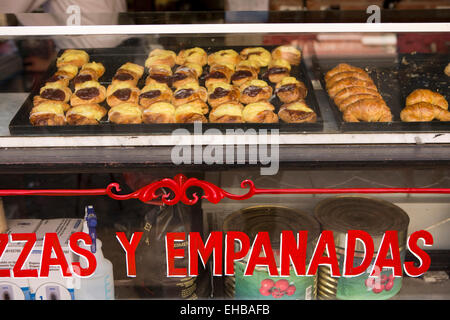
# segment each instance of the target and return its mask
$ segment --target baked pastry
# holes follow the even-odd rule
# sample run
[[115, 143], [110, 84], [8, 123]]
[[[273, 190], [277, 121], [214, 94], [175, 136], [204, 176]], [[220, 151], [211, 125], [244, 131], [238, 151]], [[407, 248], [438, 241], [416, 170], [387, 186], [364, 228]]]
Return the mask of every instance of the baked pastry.
[[216, 82], [224, 83], [230, 83], [231, 79], [232, 74], [233, 76], [234, 70], [234, 66], [226, 65], [222, 65], [217, 64], [209, 66], [211, 67], [208, 73], [205, 78], [205, 87], [208, 87], [207, 88], [211, 85]]
[[172, 91], [166, 84], [162, 83], [154, 83], [147, 85], [141, 89], [139, 100], [139, 105], [143, 107], [144, 109], [157, 102], [171, 102], [173, 95]]
[[290, 123], [304, 123], [308, 122], [309, 123], [316, 122], [317, 116], [315, 112], [310, 108], [306, 104], [302, 99], [298, 101], [284, 104], [280, 107], [278, 114], [279, 118], [285, 122]]
[[334, 86], [337, 82], [347, 78], [355, 78], [359, 80], [369, 81], [373, 81], [372, 80], [369, 75], [365, 72], [345, 71], [336, 74], [326, 81], [326, 87], [327, 89]]
[[357, 95], [365, 94], [372, 95], [372, 96], [382, 98], [380, 94], [377, 90], [369, 89], [365, 87], [356, 86], [354, 87], [349, 87], [342, 90], [335, 95], [334, 100], [335, 104], [341, 109], [343, 109], [339, 106], [347, 99], [352, 96]]
[[111, 107], [127, 102], [130, 103], [137, 104], [139, 99], [140, 91], [137, 87], [125, 82], [119, 82], [111, 84], [107, 87], [106, 93], [107, 99], [106, 97], [107, 104]]
[[80, 84], [87, 81], [96, 81], [104, 74], [105, 70], [105, 68], [102, 63], [92, 62], [91, 62], [82, 66], [82, 67], [78, 74], [73, 80], [73, 81], [75, 88]]
[[243, 111], [244, 107], [243, 105], [237, 102], [232, 102], [228, 103], [224, 103], [218, 106], [212, 110], [209, 114], [209, 121], [215, 123], [240, 123], [244, 122], [242, 111]]
[[66, 124], [66, 120], [64, 112], [65, 110], [65, 104], [61, 102], [43, 102], [38, 105], [32, 108], [29, 118], [30, 122], [33, 126], [57, 126]]
[[74, 65], [78, 67], [78, 68], [89, 62], [89, 56], [86, 52], [82, 50], [72, 49], [67, 49], [57, 58], [56, 63], [57, 67], [60, 68], [61, 66], [68, 65]]
[[207, 122], [207, 120], [202, 109], [198, 104], [192, 103], [189, 103], [178, 106], [175, 111], [175, 119], [176, 123], [184, 123], [203, 122], [203, 123]]
[[103, 102], [106, 98], [106, 88], [96, 81], [89, 81], [81, 83], [76, 89], [74, 93], [71, 97], [70, 102], [71, 106], [74, 106], [82, 104], [86, 104], [99, 103]]
[[242, 112], [244, 121], [252, 123], [275, 123], [279, 121], [277, 114], [274, 113], [275, 107], [267, 101], [260, 101], [255, 103], [251, 103], [245, 106]]
[[324, 78], [327, 83], [333, 76], [334, 76], [339, 73], [344, 72], [355, 72], [366, 73], [366, 71], [358, 67], [353, 66], [345, 63], [340, 63], [342, 64], [339, 64], [335, 67], [331, 69], [326, 73]]
[[70, 80], [74, 78], [77, 74], [78, 72], [78, 68], [76, 65], [72, 65], [68, 64], [69, 65], [64, 65], [58, 68], [54, 75], [56, 76], [60, 76], [66, 78]]
[[448, 63], [444, 70], [444, 73], [448, 76], [450, 76], [450, 63]]
[[66, 114], [66, 120], [69, 125], [97, 125], [100, 121], [107, 113], [106, 109], [98, 104], [87, 104], [85, 105], [78, 105], [68, 110]]
[[[54, 82], [52, 83], [47, 83], [42, 87], [40, 89], [40, 98], [44, 99], [45, 100], [50, 100], [64, 102], [68, 102], [72, 95], [72, 91], [68, 87], [63, 84], [59, 82]], [[40, 100], [39, 98], [36, 98], [36, 102]]]
[[287, 45], [281, 45], [272, 50], [272, 59], [275, 60], [281, 59], [286, 60], [291, 64], [289, 65], [299, 65], [301, 60], [301, 54], [300, 50], [299, 50], [293, 46]]
[[229, 49], [225, 49], [227, 50], [221, 50], [208, 55], [208, 65], [212, 66], [213, 65], [229, 65], [233, 66], [233, 69], [241, 60], [240, 56], [235, 50]]
[[175, 123], [175, 107], [171, 104], [167, 102], [157, 102], [147, 107], [143, 112], [143, 122], [147, 124], [154, 123]]
[[119, 67], [119, 68], [116, 72], [112, 80], [112, 83], [119, 82], [128, 82], [136, 86], [139, 80], [143, 75], [144, 71], [144, 67], [134, 63], [128, 62]]
[[128, 103], [124, 103], [113, 107], [109, 110], [108, 115], [108, 120], [113, 123], [120, 124], [137, 124], [142, 123], [142, 113], [141, 109], [138, 104]]
[[344, 110], [343, 115], [343, 120], [347, 122], [357, 122], [361, 121], [370, 122], [392, 122], [392, 114], [389, 107], [385, 103], [382, 99], [376, 98], [371, 98], [369, 99], [362, 99], [355, 102], [350, 105]]
[[243, 84], [248, 81], [258, 79], [259, 68], [253, 61], [247, 60], [246, 60], [239, 62], [236, 66], [236, 67], [235, 71], [231, 77], [231, 81], [234, 85], [239, 86]]
[[173, 85], [172, 84], [172, 70], [170, 66], [166, 65], [155, 65], [149, 67], [149, 73], [146, 79], [145, 83], [146, 85], [154, 83], [162, 83], [166, 84], [169, 86]]
[[240, 86], [240, 102], [247, 104], [253, 103], [262, 100], [268, 100], [271, 98], [273, 90], [271, 86], [268, 85], [265, 81], [261, 80], [252, 80], [247, 82]]
[[49, 78], [45, 80], [44, 86], [51, 83], [59, 83], [57, 84], [63, 87], [67, 87], [69, 84], [69, 78], [59, 75], [54, 74]]
[[190, 82], [196, 82], [198, 81], [198, 77], [200, 76], [202, 72], [202, 68], [200, 65], [196, 64], [188, 64], [186, 65], [182, 65], [178, 67], [175, 71], [172, 76], [171, 81], [173, 87], [177, 88]]
[[414, 104], [421, 102], [426, 102], [437, 106], [443, 109], [447, 110], [448, 108], [448, 103], [443, 95], [440, 94], [436, 92], [434, 92], [428, 89], [416, 89], [407, 96], [406, 101], [406, 106]]
[[203, 66], [207, 64], [207, 54], [204, 49], [197, 47], [194, 48], [186, 49], [179, 52], [176, 58], [176, 64], [181, 65], [183, 65], [187, 63], [192, 63], [197, 64], [201, 66]]
[[279, 82], [284, 78], [290, 76], [291, 66], [287, 60], [279, 59], [275, 60], [272, 60], [268, 67], [268, 69], [265, 75], [269, 80], [269, 81], [273, 83], [277, 83]]
[[224, 103], [235, 101], [238, 102], [240, 93], [238, 88], [230, 84], [222, 82], [216, 82], [208, 87], [208, 101], [211, 107], [214, 108]]
[[400, 112], [400, 117], [402, 121], [407, 122], [423, 122], [432, 121], [435, 119], [442, 121], [450, 121], [450, 113], [449, 111], [438, 106], [427, 102], [419, 102], [414, 104], [408, 105]]
[[262, 47], [249, 47], [251, 48], [247, 48], [243, 49], [240, 53], [240, 56], [242, 60], [248, 60], [253, 62], [260, 67], [267, 67], [271, 61], [272, 59], [271, 53], [269, 51]]
[[293, 77], [285, 77], [279, 82], [277, 84], [275, 88], [275, 93], [280, 100], [280, 101], [284, 103], [288, 103], [303, 99], [307, 96], [307, 89], [304, 83], [300, 81]]
[[350, 105], [360, 100], [365, 99], [372, 99], [377, 98], [382, 99], [381, 95], [377, 92], [378, 93], [377, 95], [368, 93], [364, 94], [356, 94], [348, 96], [346, 99], [342, 100], [343, 101], [339, 103], [338, 107], [341, 112], [345, 111], [346, 108]]
[[175, 65], [177, 56], [176, 53], [170, 50], [160, 49], [159, 48], [153, 50], [149, 53], [148, 57], [145, 62], [145, 67], [149, 68], [153, 66], [162, 65], [166, 65], [170, 67], [172, 67]]
[[196, 82], [191, 82], [177, 88], [174, 92], [172, 100], [172, 104], [177, 107], [178, 106], [198, 99], [207, 102], [207, 92], [206, 88], [199, 86]]
[[377, 87], [375, 85], [372, 80], [360, 80], [356, 78], [351, 77], [349, 78], [345, 78], [336, 82], [331, 86], [327, 89], [330, 97], [333, 98], [335, 97], [337, 93], [344, 89], [351, 87], [364, 87], [372, 90], [377, 91]]

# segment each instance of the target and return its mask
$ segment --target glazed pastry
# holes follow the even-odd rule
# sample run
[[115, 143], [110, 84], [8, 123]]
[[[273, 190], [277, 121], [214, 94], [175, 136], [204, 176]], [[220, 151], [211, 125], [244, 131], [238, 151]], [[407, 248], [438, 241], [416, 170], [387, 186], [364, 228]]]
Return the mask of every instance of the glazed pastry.
[[186, 49], [179, 52], [176, 58], [176, 64], [181, 65], [183, 65], [187, 63], [192, 63], [197, 64], [201, 66], [203, 66], [207, 64], [207, 54], [204, 50], [204, 49], [197, 47], [194, 48]]
[[209, 73], [206, 75], [205, 80], [205, 85], [207, 88], [216, 82], [224, 83], [230, 83], [231, 79], [232, 74], [233, 75], [234, 71], [234, 67], [229, 65], [220, 65], [216, 64], [211, 66], [210, 67]]
[[345, 71], [347, 72], [341, 72], [336, 74], [326, 81], [326, 88], [329, 89], [329, 88], [334, 86], [337, 82], [347, 78], [355, 78], [359, 80], [368, 81], [372, 81], [372, 80], [369, 75], [365, 72]]
[[66, 120], [68, 124], [73, 125], [97, 125], [100, 121], [107, 113], [106, 109], [98, 104], [88, 104], [84, 105], [78, 105], [68, 110], [66, 114]]
[[208, 65], [212, 66], [217, 64], [220, 65], [229, 65], [233, 66], [233, 69], [241, 60], [240, 55], [235, 51], [231, 49], [226, 49], [228, 50], [221, 50], [213, 53], [208, 56]]
[[[201, 110], [203, 114], [207, 114], [209, 111], [209, 106], [205, 101], [198, 99], [188, 102], [188, 104], [197, 108]], [[178, 108], [178, 106], [174, 106], [177, 108]]]
[[175, 123], [175, 108], [172, 104], [165, 102], [157, 102], [146, 108], [143, 112], [143, 122], [147, 124], [154, 123]]
[[157, 102], [171, 102], [173, 95], [172, 91], [166, 84], [160, 83], [151, 83], [153, 84], [146, 85], [141, 91], [139, 98], [139, 105], [143, 107], [144, 109]]
[[149, 74], [146, 79], [145, 83], [146, 85], [154, 83], [162, 83], [166, 84], [169, 86], [173, 85], [172, 84], [172, 70], [170, 66], [166, 65], [154, 65], [156, 66], [151, 66], [149, 69]]
[[48, 84], [54, 83], [58, 83], [59, 86], [63, 87], [67, 87], [69, 84], [70, 79], [69, 78], [62, 75], [59, 75], [55, 73], [55, 74], [46, 80], [44, 86]]
[[272, 59], [275, 60], [281, 59], [286, 60], [291, 64], [289, 65], [299, 65], [300, 63], [301, 58], [301, 54], [300, 50], [299, 50], [293, 46], [287, 45], [283, 45], [276, 48], [272, 51]]
[[293, 102], [282, 105], [278, 113], [279, 118], [285, 122], [292, 123], [316, 122], [317, 116], [315, 112], [310, 108], [306, 104], [303, 100]]
[[[68, 102], [72, 95], [72, 91], [66, 86], [58, 82], [55, 82], [51, 83], [46, 83], [45, 86], [41, 87], [40, 90], [40, 98], [47, 100], [50, 100], [64, 102]], [[36, 101], [40, 100], [37, 97]]]
[[248, 60], [254, 62], [257, 66], [262, 67], [267, 67], [271, 61], [272, 59], [271, 53], [265, 49], [261, 47], [254, 47], [250, 48], [246, 48], [244, 49], [240, 52], [240, 56], [242, 60]]
[[215, 123], [240, 123], [244, 122], [243, 117], [242, 111], [245, 107], [243, 105], [237, 102], [232, 102], [228, 103], [225, 103], [218, 106], [211, 111], [209, 115], [209, 121]]
[[289, 76], [291, 68], [291, 66], [287, 60], [279, 59], [275, 60], [272, 60], [268, 67], [268, 69], [266, 73], [266, 75], [270, 82], [274, 83], [278, 83], [279, 82], [284, 78]]
[[231, 77], [231, 81], [234, 85], [239, 86], [250, 80], [254, 80], [258, 79], [259, 67], [253, 62], [249, 60], [245, 60], [240, 62], [236, 65], [236, 70]]
[[166, 66], [172, 67], [175, 65], [177, 56], [176, 53], [170, 50], [159, 49], [155, 49], [150, 52], [150, 53], [148, 57], [145, 62], [145, 67], [149, 68], [153, 66], [164, 65], [168, 65]]
[[64, 114], [65, 108], [64, 103], [60, 102], [43, 102], [38, 105], [32, 108], [29, 119], [31, 124], [34, 126], [54, 126], [65, 125], [66, 119]]
[[274, 112], [275, 109], [273, 105], [266, 101], [260, 101], [255, 103], [251, 103], [245, 106], [242, 113], [243, 114], [243, 118], [245, 122], [256, 123], [275, 123], [279, 121], [278, 116]]
[[343, 117], [344, 121], [349, 122], [357, 122], [361, 121], [370, 122], [392, 122], [392, 116], [391, 112], [389, 108], [382, 99], [376, 98], [371, 98], [369, 99], [362, 99], [348, 106], [343, 113]]
[[137, 87], [125, 82], [120, 82], [109, 85], [106, 91], [106, 97], [107, 104], [111, 107], [124, 103], [128, 102], [129, 103], [137, 104], [139, 99], [140, 91]]
[[173, 87], [177, 88], [190, 82], [198, 82], [198, 77], [200, 76], [202, 72], [202, 68], [198, 65], [192, 64], [188, 64], [186, 65], [182, 65], [177, 68], [173, 74], [171, 79], [172, 85]]
[[437, 106], [443, 109], [447, 110], [448, 108], [448, 103], [443, 95], [440, 94], [436, 92], [434, 92], [428, 89], [416, 89], [406, 97], [406, 106], [414, 104], [421, 102], [426, 102]]
[[65, 65], [74, 65], [78, 67], [78, 68], [89, 62], [89, 56], [85, 51], [81, 50], [72, 49], [68, 49], [63, 52], [61, 56], [57, 58], [56, 64], [58, 68]]
[[382, 99], [382, 98], [377, 91], [378, 95], [374, 95], [369, 93], [363, 94], [357, 94], [351, 95], [342, 101], [338, 106], [339, 110], [342, 112], [350, 105], [360, 100], [365, 99], [370, 99], [377, 98]]
[[56, 76], [61, 76], [66, 78], [70, 80], [74, 78], [77, 74], [78, 72], [78, 68], [77, 66], [68, 64], [60, 67], [58, 69], [55, 73]]
[[103, 102], [106, 98], [106, 88], [96, 81], [86, 81], [88, 82], [81, 83], [72, 96], [70, 100], [71, 107], [82, 104], [86, 104], [99, 103]]
[[353, 72], [366, 73], [366, 71], [358, 67], [353, 66], [345, 63], [340, 63], [342, 64], [339, 64], [335, 67], [328, 71], [325, 75], [325, 81], [327, 82], [334, 76], [339, 73], [344, 72]]
[[304, 83], [300, 81], [293, 77], [285, 77], [279, 82], [277, 84], [275, 88], [275, 93], [280, 100], [280, 101], [284, 103], [288, 103], [303, 99], [307, 96], [307, 89]]
[[184, 123], [203, 122], [207, 122], [207, 120], [201, 107], [200, 108], [197, 104], [191, 103], [187, 103], [189, 104], [184, 104], [177, 107], [175, 111], [175, 117], [176, 123]]
[[214, 108], [224, 103], [233, 102], [233, 101], [238, 102], [240, 93], [238, 88], [230, 84], [217, 82], [212, 84], [208, 89], [208, 101], [211, 107]]
[[432, 121], [435, 119], [442, 121], [450, 121], [450, 112], [436, 105], [426, 102], [420, 102], [406, 106], [401, 112], [400, 115], [401, 120], [405, 122], [425, 122]]
[[96, 81], [103, 75], [105, 71], [105, 67], [100, 63], [95, 62], [91, 62], [82, 66], [82, 67], [78, 74], [73, 80], [73, 81], [75, 88], [84, 82], [93, 80]]
[[332, 86], [328, 88], [328, 93], [331, 98], [335, 97], [337, 93], [344, 89], [351, 87], [364, 87], [372, 90], [377, 91], [377, 87], [375, 85], [372, 80], [360, 80], [356, 78], [345, 78], [339, 81], [335, 82]]
[[112, 83], [117, 82], [128, 82], [136, 86], [139, 80], [143, 75], [144, 71], [144, 67], [137, 64], [131, 63], [130, 62], [123, 64], [116, 72], [112, 80]]
[[268, 100], [271, 98], [273, 90], [271, 86], [268, 85], [265, 81], [259, 80], [252, 80], [247, 82], [240, 86], [240, 102], [247, 104], [256, 102], [262, 100]]
[[371, 96], [382, 98], [380, 94], [377, 90], [369, 89], [365, 87], [361, 87], [355, 86], [357, 87], [349, 87], [344, 89], [337, 93], [334, 99], [335, 104], [340, 108], [340, 106], [345, 100], [354, 95], [366, 94], [373, 95]]
[[176, 89], [173, 95], [172, 104], [177, 107], [178, 106], [198, 99], [207, 102], [207, 92], [206, 88], [199, 86], [197, 83], [191, 82]]
[[137, 124], [142, 123], [142, 113], [141, 109], [138, 104], [128, 103], [124, 103], [113, 107], [109, 110], [108, 115], [108, 120], [113, 123], [120, 124]]

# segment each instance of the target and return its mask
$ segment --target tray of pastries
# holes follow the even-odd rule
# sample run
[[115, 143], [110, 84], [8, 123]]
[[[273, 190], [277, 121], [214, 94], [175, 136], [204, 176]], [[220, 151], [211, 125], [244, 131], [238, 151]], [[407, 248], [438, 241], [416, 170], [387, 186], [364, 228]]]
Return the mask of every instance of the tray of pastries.
[[213, 127], [224, 132], [228, 129], [277, 129], [281, 132], [305, 132], [322, 130], [323, 124], [318, 104], [299, 49], [288, 45], [266, 47], [157, 48], [150, 50], [143, 48], [83, 49], [62, 49], [41, 82], [37, 84], [12, 120], [9, 127], [11, 134], [19, 135], [66, 134], [82, 135], [101, 134], [169, 134], [180, 127], [194, 132], [195, 122], [201, 122], [203, 131]]
[[423, 132], [450, 131], [450, 112], [448, 108], [449, 81], [450, 77], [445, 74], [445, 68], [448, 63], [448, 55], [426, 54], [410, 54], [393, 57], [372, 57], [368, 58], [340, 57], [315, 58], [313, 63], [315, 76], [319, 78], [323, 88], [328, 95], [331, 109], [342, 131], [371, 131], [396, 132], [419, 131]]

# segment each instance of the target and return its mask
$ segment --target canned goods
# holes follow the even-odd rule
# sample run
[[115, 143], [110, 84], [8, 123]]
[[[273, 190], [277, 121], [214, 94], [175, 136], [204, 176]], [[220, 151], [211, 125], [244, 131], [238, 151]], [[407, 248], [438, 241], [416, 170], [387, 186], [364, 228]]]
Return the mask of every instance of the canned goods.
[[[375, 250], [380, 246], [384, 233], [389, 230], [394, 230], [398, 232], [400, 255], [403, 264], [406, 251], [407, 230], [409, 223], [409, 217], [401, 208], [387, 201], [359, 196], [339, 196], [321, 201], [315, 208], [314, 215], [321, 225], [322, 230], [331, 230], [333, 233], [340, 270], [343, 269], [347, 230], [361, 230], [370, 234], [373, 240]], [[345, 300], [360, 299], [378, 300], [391, 298], [399, 292], [402, 282], [402, 278], [394, 277], [391, 270], [376, 270], [376, 277], [369, 277], [372, 266], [368, 268], [367, 273], [352, 277], [332, 277], [328, 266], [319, 266], [317, 295], [318, 299], [341, 299]], [[364, 257], [364, 244], [356, 242], [354, 266], [359, 265]], [[375, 252], [371, 263], [373, 265], [377, 252]]]
[[[317, 221], [311, 216], [303, 212], [280, 206], [254, 206], [235, 212], [226, 218], [224, 224], [224, 231], [241, 231], [247, 234], [251, 242], [259, 232], [268, 232], [277, 265], [279, 270], [280, 236], [282, 231], [291, 231], [295, 234], [303, 229], [308, 231], [306, 262], [308, 267], [320, 231], [320, 227]], [[225, 295], [230, 298], [243, 299], [269, 299], [304, 300], [315, 299], [316, 293], [316, 276], [297, 276], [292, 266], [288, 277], [270, 276], [266, 267], [257, 266], [252, 276], [244, 276], [248, 256], [242, 260], [234, 262], [235, 271], [234, 276], [227, 276], [224, 281]]]

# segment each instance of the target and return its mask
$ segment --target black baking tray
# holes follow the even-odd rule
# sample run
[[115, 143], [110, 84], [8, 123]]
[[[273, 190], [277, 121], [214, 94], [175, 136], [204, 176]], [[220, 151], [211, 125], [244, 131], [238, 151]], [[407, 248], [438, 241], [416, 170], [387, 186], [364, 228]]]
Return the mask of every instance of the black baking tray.
[[441, 93], [449, 100], [449, 78], [445, 75], [444, 70], [450, 58], [448, 54], [399, 54], [394, 56], [382, 57], [326, 57], [313, 59], [313, 72], [326, 92], [326, 87], [324, 77], [326, 72], [340, 63], [345, 63], [365, 69], [371, 77], [385, 101], [390, 108], [393, 115], [393, 121], [388, 123], [378, 122], [362, 122], [352, 123], [343, 121], [342, 114], [330, 97], [329, 100], [330, 107], [341, 131], [346, 132], [440, 132], [450, 131], [450, 122], [444, 122], [436, 120], [429, 122], [402, 122], [399, 115], [405, 104], [406, 98], [414, 89], [425, 88]]
[[[199, 127], [194, 128], [194, 124], [115, 124], [107, 121], [107, 116], [101, 120], [99, 125], [90, 125], [74, 126], [70, 125], [58, 126], [32, 126], [29, 121], [29, 114], [33, 106], [33, 97], [39, 93], [39, 89], [44, 85], [44, 81], [56, 72], [56, 61], [54, 61], [42, 78], [42, 81], [37, 83], [10, 123], [9, 130], [12, 135], [93, 135], [100, 134], [104, 135], [127, 134], [171, 134], [174, 130], [182, 128], [193, 134]], [[314, 92], [312, 84], [308, 76], [305, 64], [303, 62], [298, 66], [292, 66], [291, 75], [304, 82], [309, 92], [305, 100], [309, 107], [317, 113], [317, 121], [313, 123], [286, 123], [281, 121], [277, 123], [228, 123], [202, 123], [202, 133], [209, 129], [217, 129], [226, 134], [227, 130], [268, 129], [278, 129], [280, 133], [293, 133], [316, 132], [323, 130], [323, 121]], [[149, 51], [146, 47], [138, 48], [118, 47], [120, 48], [106, 48], [84, 49], [90, 56], [90, 61], [101, 62], [105, 67], [105, 74], [99, 79], [100, 83], [106, 87], [110, 84], [112, 78], [119, 67], [126, 62], [133, 62], [143, 66]], [[203, 48], [209, 53], [225, 49], [233, 49], [239, 52], [246, 47], [221, 47]], [[282, 104], [274, 94], [270, 101], [276, 108], [276, 113]], [[147, 69], [138, 84], [139, 89], [143, 87], [147, 73]], [[178, 52], [181, 48], [164, 46], [164, 48]], [[208, 67], [204, 67], [204, 74], [200, 79], [200, 85], [204, 85], [203, 79]], [[267, 50], [271, 51], [274, 47], [264, 46]], [[260, 79], [265, 70], [261, 69]], [[109, 109], [105, 101], [102, 105]], [[58, 53], [59, 57], [63, 50]]]

